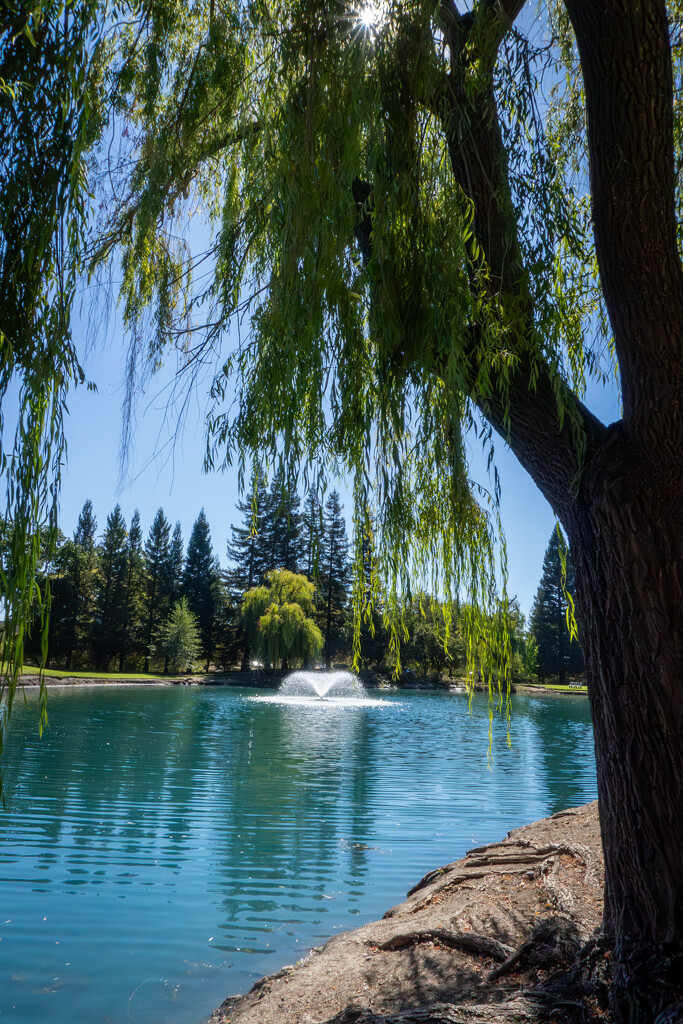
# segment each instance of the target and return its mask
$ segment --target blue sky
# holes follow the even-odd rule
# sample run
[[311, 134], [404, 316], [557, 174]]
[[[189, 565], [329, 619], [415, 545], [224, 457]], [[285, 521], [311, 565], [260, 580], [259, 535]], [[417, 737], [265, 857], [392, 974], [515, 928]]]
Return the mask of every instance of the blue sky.
[[[162, 387], [173, 375], [162, 372], [138, 399], [136, 421], [125, 477], [121, 479], [120, 447], [125, 369], [126, 344], [113, 318], [109, 330], [89, 346], [84, 361], [85, 375], [97, 385], [97, 394], [81, 386], [72, 393], [67, 424], [68, 459], [63, 478], [60, 524], [65, 534], [72, 534], [85, 498], [92, 499], [100, 532], [117, 500], [128, 523], [135, 508], [139, 508], [145, 536], [160, 505], [172, 522], [181, 521], [185, 543], [201, 507], [205, 509], [211, 529], [214, 548], [223, 566], [227, 563], [226, 548], [231, 523], [237, 521], [235, 504], [238, 499], [237, 470], [205, 474], [202, 469], [205, 442], [204, 419], [208, 381], [193, 394], [174, 444], [170, 443], [176, 424], [166, 415], [167, 394]], [[496, 460], [502, 484], [502, 517], [508, 545], [509, 591], [519, 597], [523, 612], [529, 613], [540, 576], [543, 557], [555, 521], [549, 505], [503, 443], [497, 441]], [[620, 416], [617, 390], [595, 387], [589, 393], [588, 404], [605, 423]], [[486, 483], [484, 462], [476, 448], [470, 452], [475, 475]], [[342, 480], [338, 483], [348, 515], [352, 503]]]

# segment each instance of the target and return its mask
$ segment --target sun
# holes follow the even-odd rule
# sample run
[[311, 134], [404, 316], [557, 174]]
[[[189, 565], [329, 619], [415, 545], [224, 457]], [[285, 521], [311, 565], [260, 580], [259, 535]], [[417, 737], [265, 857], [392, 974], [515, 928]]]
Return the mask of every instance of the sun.
[[387, 15], [387, 4], [381, 0], [368, 0], [358, 9], [357, 16], [357, 20], [360, 26], [367, 31], [376, 31], [386, 19]]

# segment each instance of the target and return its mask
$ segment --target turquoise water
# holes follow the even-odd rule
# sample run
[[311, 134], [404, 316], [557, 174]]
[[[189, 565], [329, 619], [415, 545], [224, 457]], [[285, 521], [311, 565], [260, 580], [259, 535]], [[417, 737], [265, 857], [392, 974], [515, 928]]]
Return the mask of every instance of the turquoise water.
[[199, 1024], [227, 995], [246, 990], [256, 977], [293, 961], [337, 931], [372, 920], [401, 899], [425, 871], [462, 856], [468, 847], [502, 838], [508, 829], [596, 796], [591, 724], [585, 697], [514, 697], [511, 748], [506, 747], [504, 721], [494, 719], [493, 768], [487, 770], [488, 716], [485, 697], [475, 701], [471, 714], [465, 696], [430, 693], [390, 694], [362, 706], [338, 706], [332, 702], [276, 703], [248, 689], [109, 686], [50, 691], [50, 731], [39, 740], [36, 731], [35, 696], [16, 704], [3, 765], [9, 810], [0, 818], [0, 1023], [41, 1024], [77, 1021], [147, 1024]]

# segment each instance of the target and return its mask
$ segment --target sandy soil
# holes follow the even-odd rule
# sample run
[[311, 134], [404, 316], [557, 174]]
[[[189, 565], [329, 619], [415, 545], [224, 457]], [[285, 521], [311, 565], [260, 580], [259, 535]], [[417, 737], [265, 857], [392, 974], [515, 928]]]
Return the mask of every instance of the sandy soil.
[[599, 928], [602, 912], [603, 862], [596, 802], [513, 830], [503, 842], [471, 850], [463, 859], [426, 875], [399, 905], [388, 911], [381, 920], [333, 937], [324, 947], [314, 949], [304, 960], [258, 982], [246, 995], [229, 998], [211, 1017], [211, 1024], [436, 1024], [466, 1024], [589, 1021], [609, 1020], [587, 986], [582, 988], [576, 958]]

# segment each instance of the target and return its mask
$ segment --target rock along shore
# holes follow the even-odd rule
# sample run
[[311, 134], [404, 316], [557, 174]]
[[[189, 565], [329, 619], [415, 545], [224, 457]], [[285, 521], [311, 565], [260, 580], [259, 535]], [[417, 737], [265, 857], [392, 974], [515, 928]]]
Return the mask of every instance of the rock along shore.
[[[429, 873], [409, 892], [406, 901], [388, 911], [381, 920], [335, 936], [303, 960], [257, 982], [247, 994], [228, 998], [211, 1017], [211, 1024], [486, 1024], [529, 1024], [541, 1021], [565, 1022], [610, 1020], [598, 988], [582, 982], [594, 937], [601, 923], [603, 894], [603, 861], [596, 801], [511, 831], [505, 840], [471, 850], [460, 860]], [[606, 958], [596, 943], [588, 974], [596, 975], [596, 961]], [[583, 967], [577, 966], [577, 956], [583, 947]]]

